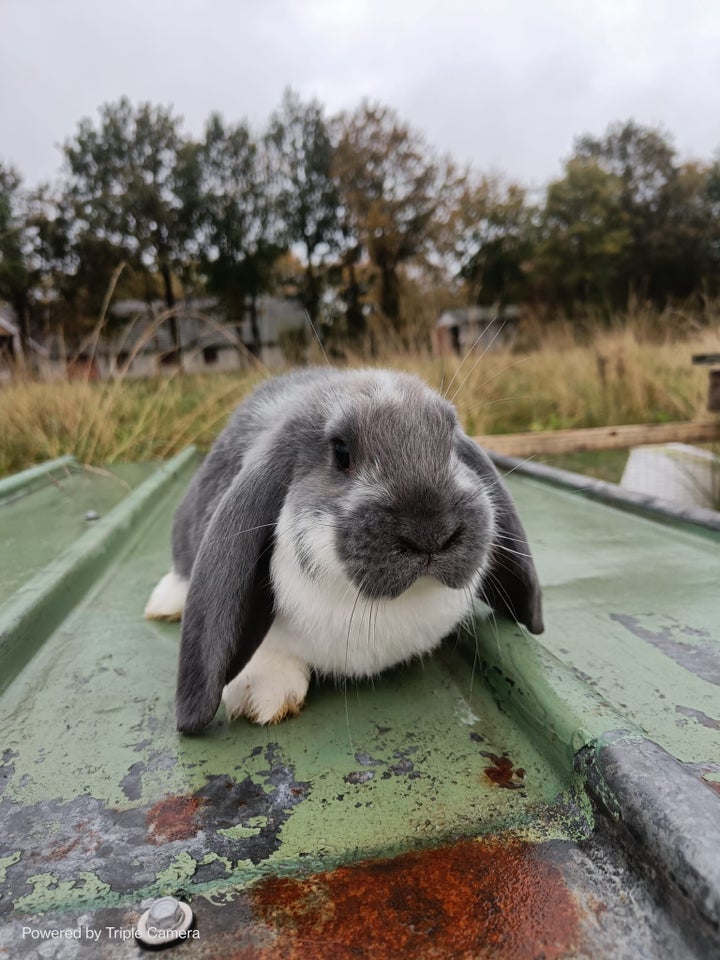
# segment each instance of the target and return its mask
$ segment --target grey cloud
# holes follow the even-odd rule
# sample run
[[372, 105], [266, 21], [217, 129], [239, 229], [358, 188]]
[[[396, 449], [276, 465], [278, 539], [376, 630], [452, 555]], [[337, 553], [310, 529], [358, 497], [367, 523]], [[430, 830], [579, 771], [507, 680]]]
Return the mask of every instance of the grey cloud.
[[512, 3], [414, 0], [270, 0], [262, 4], [224, 0], [157, 0], [102, 4], [89, 0], [3, 0], [0, 16], [0, 59], [4, 76], [0, 92], [0, 160], [16, 164], [30, 184], [56, 175], [61, 161], [57, 145], [71, 135], [81, 117], [94, 114], [100, 103], [122, 96], [172, 105], [185, 119], [188, 132], [198, 133], [211, 110], [218, 109], [230, 120], [244, 117], [261, 126], [289, 84], [305, 96], [318, 96], [331, 111], [355, 106], [364, 95], [390, 104], [440, 148], [481, 169], [496, 168], [535, 185], [557, 174], [577, 134], [603, 131], [609, 122], [633, 116], [640, 122], [660, 125], [673, 134], [681, 155], [708, 159], [720, 145], [720, 60], [720, 7], [700, 0], [611, 0], [594, 5], [565, 0], [516, 0]]

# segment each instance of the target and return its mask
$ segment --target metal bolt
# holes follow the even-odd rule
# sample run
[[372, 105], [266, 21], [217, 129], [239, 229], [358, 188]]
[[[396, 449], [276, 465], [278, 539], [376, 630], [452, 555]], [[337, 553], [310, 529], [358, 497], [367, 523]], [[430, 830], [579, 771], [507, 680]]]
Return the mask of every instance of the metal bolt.
[[170, 929], [177, 926], [183, 922], [184, 914], [180, 902], [172, 896], [167, 896], [158, 899], [150, 906], [148, 921], [152, 924], [163, 929]]
[[162, 944], [168, 944], [181, 938], [192, 924], [193, 918], [192, 910], [189, 905], [171, 896], [166, 896], [155, 900], [140, 918], [137, 925], [137, 936], [144, 944], [156, 946]]

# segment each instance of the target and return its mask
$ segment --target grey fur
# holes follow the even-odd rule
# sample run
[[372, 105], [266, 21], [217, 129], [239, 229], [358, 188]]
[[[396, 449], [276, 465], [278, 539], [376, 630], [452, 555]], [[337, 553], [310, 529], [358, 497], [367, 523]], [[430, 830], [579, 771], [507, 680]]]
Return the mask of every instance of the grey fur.
[[[183, 617], [177, 696], [177, 720], [180, 731], [195, 732], [210, 722], [217, 708], [224, 687], [248, 662], [272, 623], [274, 598], [269, 569], [275, 523], [288, 495], [294, 514], [308, 518], [331, 515], [336, 531], [336, 549], [348, 577], [368, 597], [396, 597], [425, 573], [452, 587], [466, 586], [482, 565], [486, 567], [480, 595], [496, 609], [526, 624], [534, 633], [542, 630], [540, 590], [524, 532], [510, 497], [486, 455], [461, 432], [453, 407], [414, 376], [384, 371], [344, 371], [316, 367], [264, 382], [235, 412], [193, 480], [175, 516], [172, 539], [175, 571], [191, 581]], [[333, 439], [345, 439], [353, 455], [350, 472], [338, 468], [332, 450]], [[310, 576], [314, 573], [312, 560], [300, 529], [295, 535], [297, 553]]]

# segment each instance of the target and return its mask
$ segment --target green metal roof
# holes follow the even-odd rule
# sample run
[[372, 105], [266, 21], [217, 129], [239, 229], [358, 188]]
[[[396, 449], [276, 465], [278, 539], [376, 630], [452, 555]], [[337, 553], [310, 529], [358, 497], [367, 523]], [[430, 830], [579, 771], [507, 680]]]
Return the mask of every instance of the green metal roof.
[[[179, 627], [141, 618], [148, 592], [168, 567], [170, 518], [197, 460], [191, 450], [163, 466], [112, 469], [129, 484], [73, 466], [63, 479], [19, 485], [0, 507], [4, 593], [0, 622], [0, 824], [0, 956], [75, 956], [76, 940], [56, 937], [51, 955], [39, 932], [78, 930], [86, 942], [99, 932], [91, 956], [135, 957], [132, 929], [148, 901], [169, 893], [192, 902], [198, 937], [173, 949], [190, 957], [395, 957], [683, 957], [715, 955], [713, 919], [720, 901], [720, 800], [711, 789], [719, 780], [720, 553], [717, 534], [682, 524], [673, 526], [588, 499], [576, 491], [513, 473], [508, 480], [527, 528], [544, 588], [546, 631], [540, 640], [479, 610], [474, 624], [434, 656], [392, 671], [366, 684], [315, 683], [301, 716], [270, 728], [227, 722], [221, 712], [203, 736], [185, 737], [175, 731], [173, 701]], [[83, 518], [91, 508], [102, 516], [91, 523]]]
[[546, 630], [540, 641], [582, 681], [613, 705], [620, 715], [683, 762], [701, 765], [709, 782], [720, 782], [720, 539], [720, 533], [699, 530], [688, 525], [669, 527], [650, 518], [611, 508], [562, 488], [520, 479], [512, 486], [521, 515], [530, 529], [546, 608]]

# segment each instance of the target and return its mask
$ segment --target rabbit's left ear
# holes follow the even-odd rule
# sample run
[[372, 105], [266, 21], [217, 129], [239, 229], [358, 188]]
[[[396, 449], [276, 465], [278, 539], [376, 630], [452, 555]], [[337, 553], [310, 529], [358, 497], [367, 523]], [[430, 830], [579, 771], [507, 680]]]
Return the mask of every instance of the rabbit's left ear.
[[213, 718], [220, 701], [224, 685], [244, 668], [272, 624], [274, 598], [270, 575], [270, 564], [274, 541], [274, 529], [288, 486], [287, 473], [276, 464], [243, 466], [221, 499], [206, 530], [193, 565], [188, 594], [183, 615], [176, 702], [177, 725], [179, 730], [189, 733], [197, 732]]
[[460, 460], [478, 476], [488, 490], [497, 514], [498, 533], [491, 549], [490, 563], [485, 573], [479, 594], [481, 599], [496, 611], [506, 614], [536, 634], [542, 633], [544, 628], [542, 614], [541, 589], [526, 536], [513, 501], [494, 465], [486, 453], [464, 434], [458, 434], [456, 441], [456, 452]]

